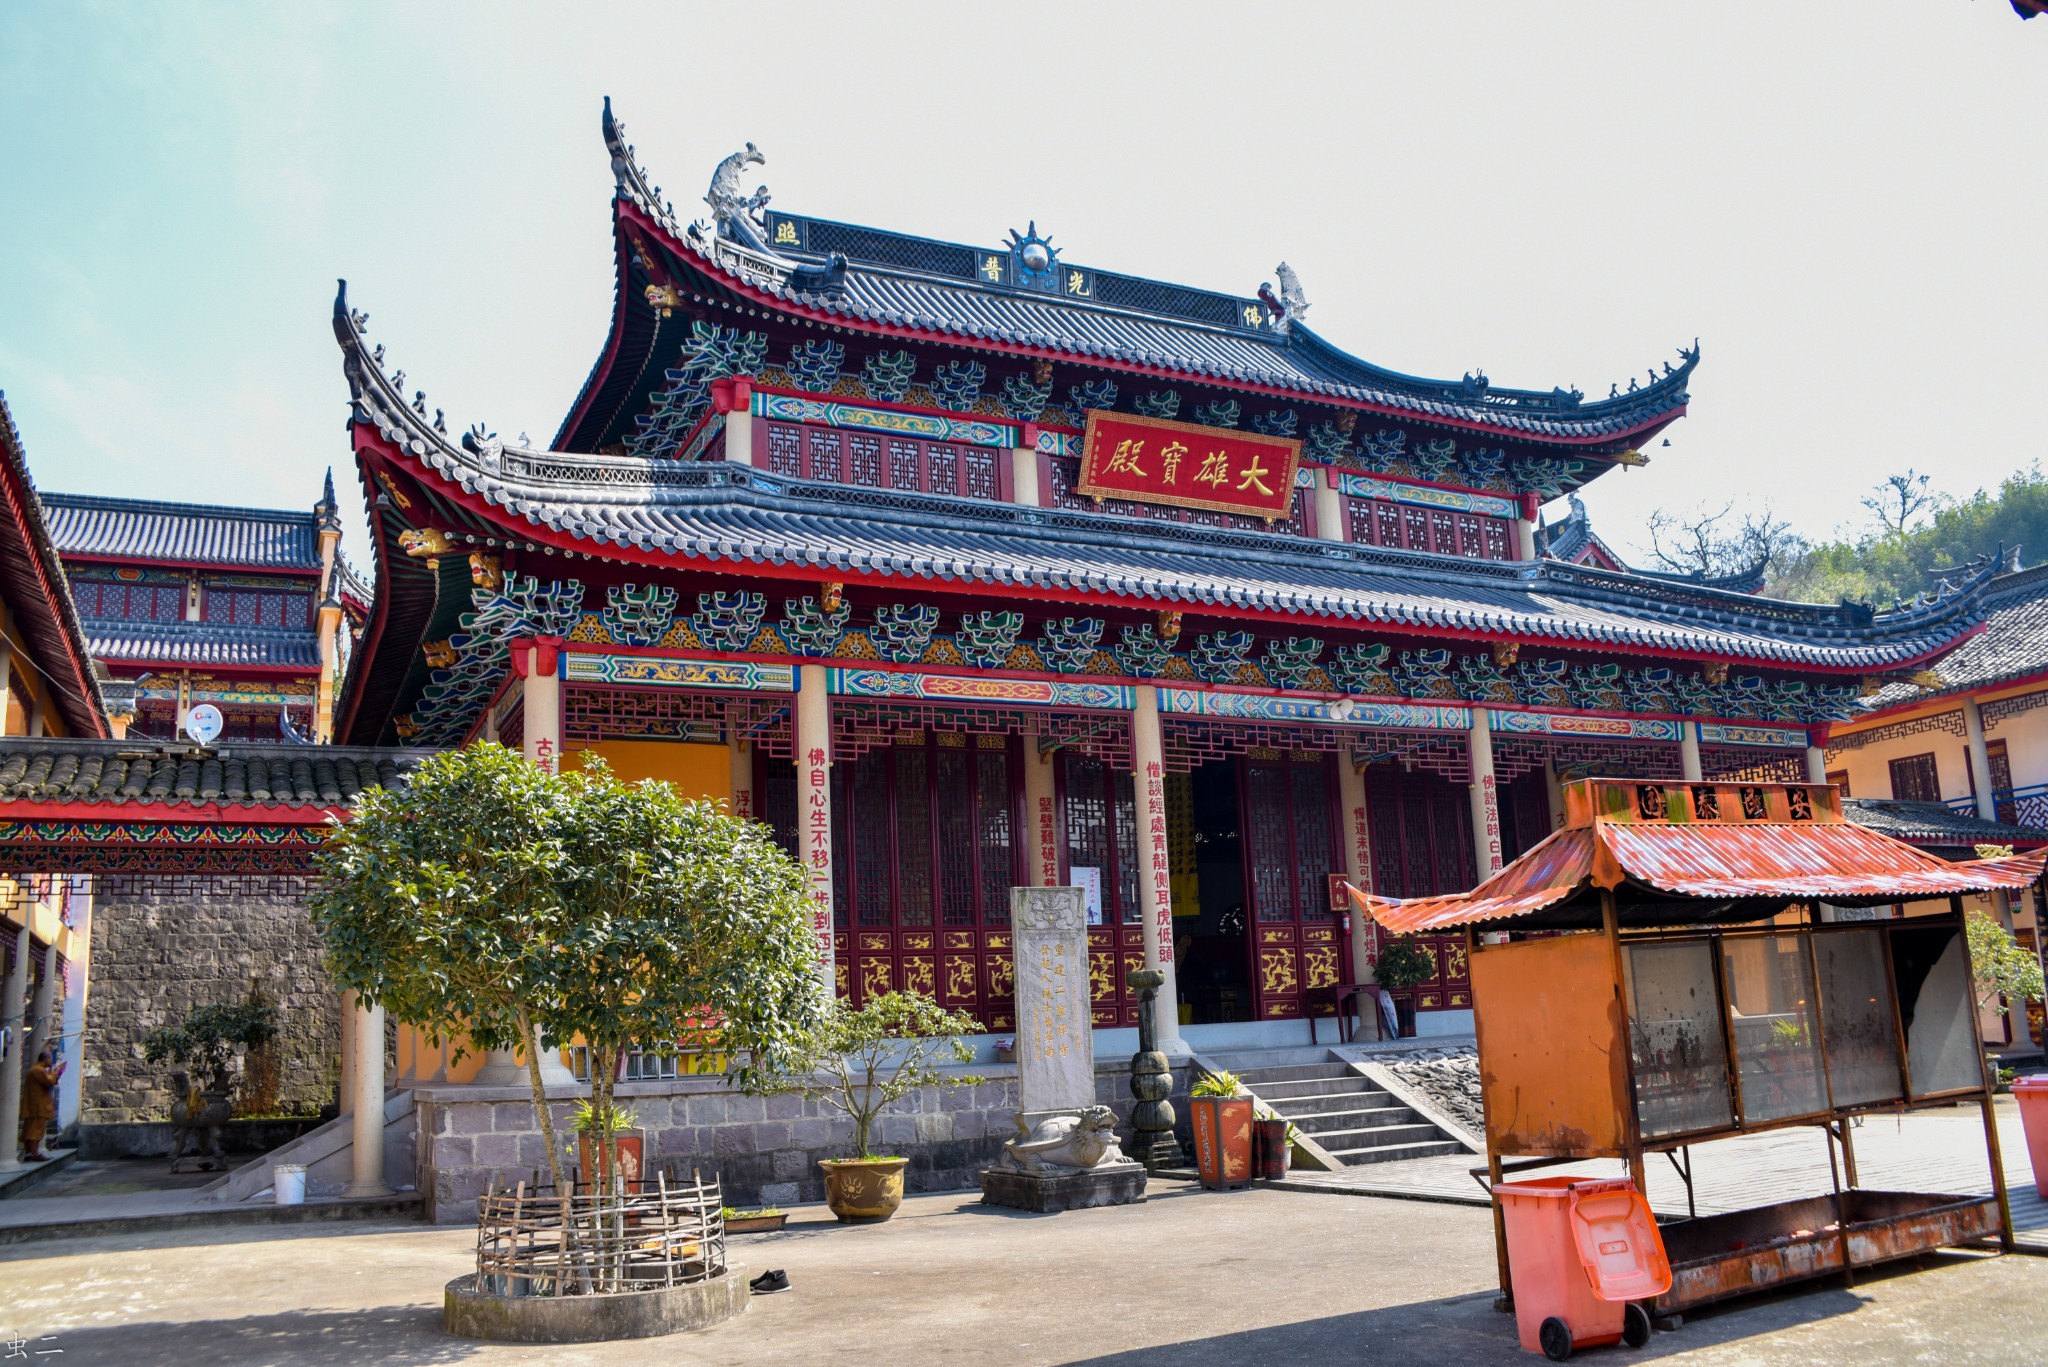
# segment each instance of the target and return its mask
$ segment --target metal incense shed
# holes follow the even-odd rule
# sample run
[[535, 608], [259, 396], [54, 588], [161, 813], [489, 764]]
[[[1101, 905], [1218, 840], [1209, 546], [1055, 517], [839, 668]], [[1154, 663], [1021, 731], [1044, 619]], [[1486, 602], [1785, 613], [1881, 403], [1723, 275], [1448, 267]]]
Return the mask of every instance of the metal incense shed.
[[[2011, 1217], [1975, 1016], [1961, 895], [2026, 889], [2041, 880], [2045, 852], [1954, 864], [1846, 821], [1835, 788], [1810, 784], [1653, 782], [1589, 779], [1567, 785], [1565, 825], [1477, 889], [1463, 895], [1395, 901], [1352, 891], [1362, 910], [1394, 933], [1467, 933], [1491, 1177], [1582, 1159], [1622, 1159], [1642, 1190], [1646, 1154], [1666, 1153], [1692, 1197], [1690, 1145], [1794, 1125], [1826, 1131], [1833, 1194], [1669, 1223], [1662, 1228], [1674, 1284], [1649, 1308], [1663, 1316], [1747, 1292], [1994, 1236], [2011, 1249]], [[1981, 1106], [1993, 1196], [1866, 1190], [1858, 1184], [1851, 1117], [1971, 1102]], [[1945, 913], [1877, 921], [1841, 919], [1843, 911], [1946, 898]], [[1511, 1290], [1498, 1196], [1494, 1208], [1502, 1294]]]

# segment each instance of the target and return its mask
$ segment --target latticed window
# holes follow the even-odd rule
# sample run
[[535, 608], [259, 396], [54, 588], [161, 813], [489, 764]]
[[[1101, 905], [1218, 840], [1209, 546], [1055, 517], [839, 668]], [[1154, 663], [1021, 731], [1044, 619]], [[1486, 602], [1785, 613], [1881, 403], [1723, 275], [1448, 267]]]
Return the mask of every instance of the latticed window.
[[220, 588], [208, 586], [204, 592], [203, 619], [209, 623], [270, 629], [306, 629], [310, 627], [311, 598], [310, 594], [240, 588]]
[[1336, 844], [1332, 792], [1327, 761], [1322, 755], [1274, 751], [1249, 753], [1240, 767], [1242, 824], [1250, 863], [1255, 919], [1262, 922], [1293, 922], [1326, 913], [1328, 905], [1328, 874], [1344, 870]]
[[876, 929], [972, 926], [1007, 923], [1009, 888], [1018, 881], [1011, 749], [1007, 737], [918, 732], [899, 735], [895, 745], [874, 749], [851, 762], [835, 765], [835, 776], [851, 773], [835, 796], [835, 863], [842, 872], [837, 900], [853, 907], [855, 927]]
[[82, 617], [134, 621], [174, 622], [184, 619], [185, 589], [178, 585], [149, 584], [83, 580], [72, 583], [73, 597]]
[[1373, 891], [1384, 896], [1413, 897], [1465, 891], [1475, 882], [1468, 789], [1425, 770], [1405, 770], [1394, 764], [1376, 764], [1367, 768], [1368, 806], [1372, 825]]
[[1076, 868], [1096, 868], [1101, 882], [1103, 922], [1137, 924], [1142, 920], [1137, 887], [1138, 854], [1133, 775], [1097, 759], [1061, 752], [1061, 780], [1068, 875]]
[[1890, 760], [1889, 766], [1893, 799], [1897, 800], [1933, 802], [1940, 802], [1941, 792], [1935, 755], [1930, 752]]

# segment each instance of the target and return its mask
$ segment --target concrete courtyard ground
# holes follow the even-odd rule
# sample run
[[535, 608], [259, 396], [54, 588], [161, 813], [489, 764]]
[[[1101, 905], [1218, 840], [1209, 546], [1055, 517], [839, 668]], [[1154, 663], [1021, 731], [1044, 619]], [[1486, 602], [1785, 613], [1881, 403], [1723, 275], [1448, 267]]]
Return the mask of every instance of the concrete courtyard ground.
[[[439, 1331], [440, 1286], [470, 1265], [471, 1231], [406, 1225], [246, 1227], [65, 1240], [0, 1249], [0, 1337], [24, 1342], [29, 1364], [155, 1364], [676, 1364], [1092, 1364], [1138, 1367], [1412, 1363], [1439, 1366], [1542, 1361], [1516, 1350], [1511, 1318], [1491, 1310], [1493, 1250], [1486, 1211], [1440, 1204], [1271, 1190], [1213, 1194], [1166, 1182], [1146, 1206], [1041, 1216], [983, 1210], [969, 1193], [915, 1197], [885, 1226], [838, 1227], [822, 1208], [800, 1208], [783, 1234], [735, 1239], [735, 1255], [752, 1269], [787, 1268], [792, 1291], [755, 1300], [741, 1319], [704, 1333], [576, 1348], [495, 1346], [448, 1338]], [[1915, 1269], [1775, 1296], [1700, 1317], [1640, 1350], [1589, 1350], [1585, 1362], [1713, 1364], [2039, 1364], [2048, 1358], [2048, 1258], [1956, 1253], [1927, 1258]]]

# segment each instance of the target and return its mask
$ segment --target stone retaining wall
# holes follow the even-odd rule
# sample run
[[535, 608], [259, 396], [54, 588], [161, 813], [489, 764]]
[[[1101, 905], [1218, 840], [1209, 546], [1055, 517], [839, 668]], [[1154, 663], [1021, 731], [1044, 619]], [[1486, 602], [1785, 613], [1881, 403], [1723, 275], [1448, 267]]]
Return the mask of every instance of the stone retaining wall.
[[338, 1074], [339, 1002], [322, 965], [323, 946], [303, 905], [306, 880], [300, 878], [114, 875], [100, 878], [94, 904], [89, 999], [81, 1053], [82, 1125], [167, 1119], [170, 1066], [146, 1063], [143, 1043], [152, 1029], [181, 1020], [197, 1006], [245, 1000], [256, 984], [278, 1012], [280, 1032], [241, 1089], [238, 1103], [271, 1114], [314, 1113], [334, 1101]]
[[[752, 1097], [733, 1092], [718, 1078], [682, 1078], [675, 1081], [619, 1084], [618, 1097], [647, 1135], [650, 1166], [669, 1162], [686, 1175], [693, 1167], [721, 1180], [728, 1205], [744, 1207], [812, 1202], [824, 1199], [818, 1160], [845, 1156], [852, 1137], [852, 1123], [824, 1104], [795, 1096]], [[504, 1185], [546, 1174], [546, 1152], [526, 1088], [427, 1085], [413, 1092], [419, 1125], [418, 1182], [430, 1221], [455, 1225], [475, 1220], [476, 1199], [495, 1177]], [[910, 1157], [905, 1189], [912, 1192], [969, 1189], [1015, 1131], [1016, 1066], [991, 1064], [972, 1070], [986, 1079], [978, 1085], [924, 1089], [899, 1101], [877, 1121], [873, 1142], [880, 1152]], [[1115, 1110], [1127, 1141], [1131, 1101], [1127, 1063], [1097, 1066], [1096, 1098]], [[569, 1118], [583, 1089], [549, 1089], [555, 1125], [567, 1152], [573, 1153]], [[1185, 1100], [1185, 1069], [1176, 1073], [1177, 1100]]]

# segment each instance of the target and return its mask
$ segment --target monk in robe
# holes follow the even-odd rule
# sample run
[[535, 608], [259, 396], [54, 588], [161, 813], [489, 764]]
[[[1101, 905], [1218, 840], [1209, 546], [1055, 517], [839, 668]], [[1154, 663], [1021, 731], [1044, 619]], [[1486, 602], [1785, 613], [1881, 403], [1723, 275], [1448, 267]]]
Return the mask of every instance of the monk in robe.
[[24, 1161], [33, 1162], [48, 1161], [42, 1150], [43, 1139], [56, 1113], [55, 1091], [65, 1065], [53, 1065], [53, 1054], [47, 1049], [40, 1052], [23, 1079], [20, 1112], [21, 1123], [20, 1140], [25, 1150]]

